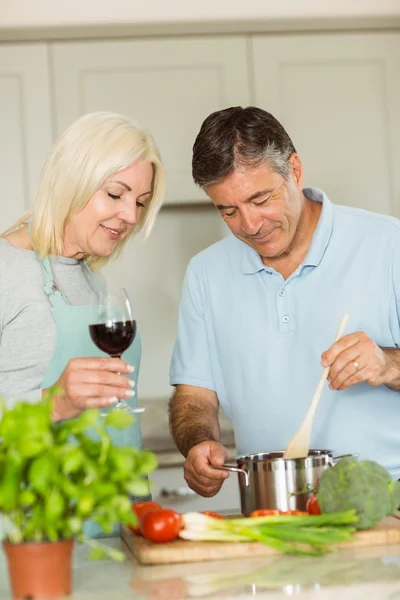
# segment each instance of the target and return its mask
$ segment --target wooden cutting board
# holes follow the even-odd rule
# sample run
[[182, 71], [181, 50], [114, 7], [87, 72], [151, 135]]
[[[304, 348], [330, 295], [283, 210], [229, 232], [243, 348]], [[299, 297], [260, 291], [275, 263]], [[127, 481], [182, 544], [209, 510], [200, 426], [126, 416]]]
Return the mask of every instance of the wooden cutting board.
[[[236, 558], [267, 556], [277, 554], [276, 550], [257, 542], [201, 542], [178, 540], [162, 544], [156, 544], [133, 534], [129, 529], [124, 527], [121, 531], [121, 536], [129, 551], [140, 564], [147, 565], [196, 562]], [[400, 544], [400, 517], [386, 517], [373, 529], [356, 533], [351, 541], [337, 545], [337, 547], [349, 549], [353, 548], [394, 544]]]

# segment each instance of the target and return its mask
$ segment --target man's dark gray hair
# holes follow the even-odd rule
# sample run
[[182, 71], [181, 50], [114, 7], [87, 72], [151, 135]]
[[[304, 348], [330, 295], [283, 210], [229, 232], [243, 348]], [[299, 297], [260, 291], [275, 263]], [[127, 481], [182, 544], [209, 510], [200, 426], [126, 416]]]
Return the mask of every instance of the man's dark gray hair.
[[282, 125], [269, 113], [260, 108], [251, 106], [246, 108], [240, 107], [233, 107], [215, 112], [205, 119], [193, 146], [192, 173], [195, 183], [203, 188], [222, 180], [236, 170], [247, 168], [254, 168], [265, 162], [272, 170], [281, 174], [287, 180], [290, 173], [289, 158], [296, 150], [289, 136]]

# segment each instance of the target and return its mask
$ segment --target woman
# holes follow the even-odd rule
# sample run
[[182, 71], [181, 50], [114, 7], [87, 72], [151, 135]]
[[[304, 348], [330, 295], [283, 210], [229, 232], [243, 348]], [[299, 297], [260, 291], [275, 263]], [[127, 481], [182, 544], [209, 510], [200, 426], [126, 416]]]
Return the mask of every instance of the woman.
[[[134, 404], [133, 388], [139, 372], [141, 349], [139, 335], [121, 359], [108, 358], [90, 341], [89, 328], [93, 292], [101, 289], [105, 281], [95, 272], [110, 259], [116, 257], [133, 234], [142, 228], [149, 234], [164, 196], [164, 172], [158, 151], [151, 137], [130, 120], [120, 115], [102, 112], [85, 115], [71, 125], [55, 144], [44, 166], [33, 209], [0, 237], [0, 393], [9, 403], [20, 399], [33, 401], [40, 399], [45, 389], [56, 383], [63, 391], [54, 398], [53, 419], [58, 420], [74, 418], [87, 408], [114, 406], [118, 398], [127, 398]], [[140, 427], [134, 426], [125, 443], [140, 445]]]

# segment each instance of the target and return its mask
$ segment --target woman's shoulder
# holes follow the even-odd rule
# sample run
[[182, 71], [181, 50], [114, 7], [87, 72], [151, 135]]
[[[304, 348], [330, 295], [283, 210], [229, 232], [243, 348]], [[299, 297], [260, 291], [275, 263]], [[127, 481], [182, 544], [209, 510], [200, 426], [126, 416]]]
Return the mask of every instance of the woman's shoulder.
[[14, 245], [9, 241], [8, 236], [4, 238], [0, 238], [0, 273], [4, 275], [6, 273], [12, 274], [16, 269], [18, 270], [26, 268], [31, 268], [32, 264], [35, 260], [35, 252]]
[[26, 250], [28, 251], [32, 251], [32, 247], [31, 244], [27, 224], [18, 229], [9, 233], [2, 238], [12, 247], [16, 249]]
[[17, 253], [17, 248], [10, 243], [7, 238], [0, 238], [0, 259], [1, 263], [0, 266], [1, 268], [5, 266], [7, 264], [3, 261], [5, 261], [9, 258], [13, 258]]

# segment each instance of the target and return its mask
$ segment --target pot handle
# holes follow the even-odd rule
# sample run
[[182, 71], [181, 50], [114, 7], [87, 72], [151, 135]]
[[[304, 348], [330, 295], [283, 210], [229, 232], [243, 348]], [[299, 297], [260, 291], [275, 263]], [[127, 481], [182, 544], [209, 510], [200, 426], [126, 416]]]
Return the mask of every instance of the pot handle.
[[347, 453], [349, 454], [345, 454], [334, 457], [332, 457], [332, 463], [335, 465], [337, 461], [338, 461], [343, 458], [347, 457], [351, 457], [358, 458], [359, 454], [357, 453]]
[[247, 471], [243, 469], [231, 465], [226, 464], [222, 466], [218, 466], [210, 465], [213, 469], [220, 470], [232, 472], [236, 472], [239, 474], [243, 474], [245, 479], [245, 487], [248, 488], [249, 486], [249, 476]]

